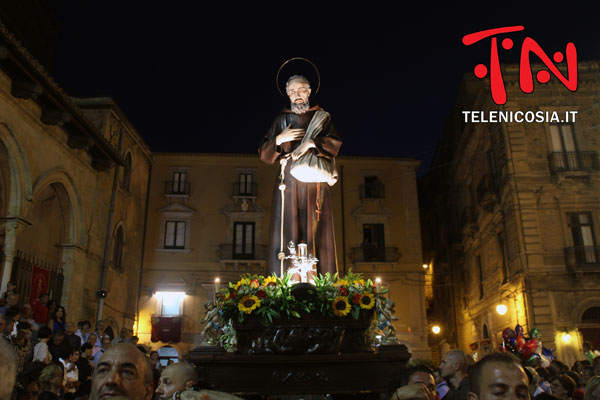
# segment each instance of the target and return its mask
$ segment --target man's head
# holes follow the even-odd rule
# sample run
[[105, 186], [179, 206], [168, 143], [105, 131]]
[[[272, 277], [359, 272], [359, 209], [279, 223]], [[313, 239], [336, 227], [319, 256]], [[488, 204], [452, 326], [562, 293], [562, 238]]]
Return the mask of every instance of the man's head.
[[573, 393], [576, 388], [576, 382], [569, 376], [565, 374], [561, 374], [552, 378], [550, 382], [551, 384], [552, 394], [562, 399], [567, 399], [571, 397]]
[[185, 362], [180, 362], [168, 366], [162, 371], [159, 382], [159, 385], [156, 392], [161, 400], [171, 399], [174, 393], [183, 391], [190, 388], [198, 382], [198, 377], [196, 369], [191, 363]]
[[49, 295], [46, 293], [42, 293], [44, 294], [41, 294], [39, 299], [40, 303], [44, 304], [45, 306], [48, 303], [49, 299]]
[[120, 338], [122, 339], [126, 339], [128, 336], [128, 329], [126, 327], [122, 327], [120, 333]]
[[31, 319], [33, 315], [33, 310], [30, 304], [26, 304], [22, 306], [21, 311], [22, 318], [27, 319]]
[[92, 379], [92, 385], [90, 397], [91, 400], [107, 400], [114, 397], [121, 396], [125, 396], [133, 400], [148, 400], [152, 398], [153, 394], [152, 370], [145, 357], [136, 347], [128, 343], [120, 343], [110, 347], [102, 356], [98, 364], [95, 368]]
[[111, 342], [110, 337], [106, 336], [105, 335], [102, 339], [102, 347], [105, 351], [106, 350], [111, 346]]
[[7, 295], [7, 305], [10, 306], [16, 306], [18, 301], [18, 297], [16, 294], [12, 293], [11, 293]]
[[53, 344], [57, 346], [61, 345], [63, 343], [65, 334], [64, 335], [64, 331], [60, 330], [56, 330], [58, 331], [54, 332], [53, 339]]
[[432, 371], [428, 367], [424, 366], [417, 366], [410, 369], [409, 373], [409, 377], [408, 384], [417, 383], [421, 383], [428, 387], [434, 394], [436, 390], [436, 383]]
[[74, 322], [70, 321], [67, 321], [65, 325], [65, 330], [67, 335], [71, 335], [74, 334], [75, 330], [75, 326]]
[[529, 380], [523, 368], [509, 355], [505, 353], [492, 353], [482, 358], [470, 371], [469, 375], [471, 390], [468, 395], [468, 400], [526, 400], [530, 399], [529, 386]]
[[3, 339], [0, 339], [0, 383], [0, 399], [5, 399], [10, 398], [13, 387], [15, 382], [17, 370], [16, 369], [16, 360], [14, 352], [11, 345]]
[[105, 323], [104, 320], [98, 320], [96, 323], [96, 332], [100, 333], [101, 335], [103, 332], [105, 327]]
[[443, 357], [439, 367], [441, 376], [445, 379], [449, 379], [453, 377], [457, 374], [466, 374], [468, 365], [467, 360], [465, 353], [460, 350], [455, 349], [445, 353]]
[[92, 344], [90, 345], [94, 346], [97, 340], [97, 335], [94, 333], [90, 333], [90, 335], [88, 337], [87, 343]]
[[583, 369], [581, 376], [580, 374], [579, 382], [578, 382], [580, 387], [585, 387], [590, 378], [594, 376], [594, 370], [592, 366], [588, 365], [585, 365]]
[[78, 323], [79, 329], [80, 329], [84, 332], [88, 332], [91, 326], [90, 322], [87, 320], [83, 320], [85, 321], [81, 321]]
[[31, 336], [31, 325], [30, 323], [26, 321], [22, 321], [17, 324], [17, 331], [19, 332], [23, 332], [25, 333], [25, 337], [29, 339]]
[[297, 75], [292, 75], [288, 80], [286, 84], [286, 93], [290, 99], [292, 111], [297, 114], [305, 113], [310, 108], [309, 99], [311, 92], [310, 84], [305, 77]]

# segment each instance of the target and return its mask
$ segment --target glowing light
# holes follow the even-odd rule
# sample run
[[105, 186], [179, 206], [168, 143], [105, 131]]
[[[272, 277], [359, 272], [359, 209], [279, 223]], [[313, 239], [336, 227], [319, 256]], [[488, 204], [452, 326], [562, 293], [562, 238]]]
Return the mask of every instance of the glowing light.
[[507, 306], [505, 305], [501, 304], [497, 306], [496, 305], [496, 310], [499, 315], [505, 315], [507, 311]]
[[562, 339], [564, 343], [570, 343], [572, 339], [572, 336], [568, 333], [563, 333], [562, 337], [560, 338]]
[[432, 332], [437, 335], [438, 334], [441, 332], [441, 328], [437, 325], [436, 325], [432, 327]]
[[426, 269], [428, 268], [428, 264], [423, 264], [423, 268]]
[[375, 281], [376, 287], [376, 291], [377, 293], [381, 293], [382, 292], [382, 288], [381, 286], [382, 282], [380, 277], [376, 277]]

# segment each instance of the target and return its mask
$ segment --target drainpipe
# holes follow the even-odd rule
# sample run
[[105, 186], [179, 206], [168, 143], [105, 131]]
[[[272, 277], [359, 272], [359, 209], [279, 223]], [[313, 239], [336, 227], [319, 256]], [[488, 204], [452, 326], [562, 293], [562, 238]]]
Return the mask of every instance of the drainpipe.
[[342, 251], [343, 267], [344, 275], [347, 271], [346, 262], [346, 243], [345, 220], [344, 196], [344, 166], [340, 164], [340, 182], [341, 188], [340, 186], [341, 192], [341, 212], [342, 234]]
[[[105, 291], [108, 268], [109, 249], [110, 249], [112, 226], [113, 218], [115, 207], [119, 174], [120, 167], [116, 164], [114, 173], [111, 197], [107, 226], [104, 250], [101, 269], [101, 279], [99, 291], [97, 295], [98, 300], [96, 320], [101, 320], [103, 311], [104, 297], [98, 295], [103, 291]], [[121, 128], [117, 150], [118, 154], [121, 154], [122, 143], [124, 134], [123, 135], [123, 130]]]
[[138, 286], [136, 308], [135, 318], [136, 326], [136, 330], [135, 335], [138, 335], [139, 329], [139, 307], [141, 294], [143, 269], [144, 257], [146, 240], [147, 224], [148, 213], [149, 205], [149, 200], [151, 179], [152, 169], [152, 162], [150, 162], [146, 196], [145, 209], [145, 213], [144, 218], [142, 244], [140, 262], [139, 271]]

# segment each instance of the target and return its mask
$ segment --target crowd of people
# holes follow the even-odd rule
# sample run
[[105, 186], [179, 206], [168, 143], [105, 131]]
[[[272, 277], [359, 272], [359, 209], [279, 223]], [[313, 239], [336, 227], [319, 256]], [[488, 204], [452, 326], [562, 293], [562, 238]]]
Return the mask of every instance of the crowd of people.
[[[147, 352], [128, 328], [122, 328], [118, 337], [108, 336], [104, 321], [96, 321], [94, 332], [89, 321], [79, 321], [77, 325], [69, 320], [65, 309], [43, 295], [34, 304], [17, 307], [19, 297], [9, 291], [0, 300], [0, 399], [29, 400], [97, 400], [101, 399], [126, 400], [166, 400], [170, 399], [199, 400], [231, 400], [240, 398], [228, 393], [200, 390], [198, 371], [193, 364], [183, 361], [162, 366], [156, 351]], [[413, 365], [406, 375], [406, 382], [386, 398], [398, 400], [600, 400], [600, 357], [587, 342], [584, 346], [585, 359], [574, 363], [571, 368], [556, 359], [548, 365], [523, 366], [512, 354], [499, 352], [487, 355], [477, 362], [460, 350], [451, 350], [444, 355], [439, 366]]]

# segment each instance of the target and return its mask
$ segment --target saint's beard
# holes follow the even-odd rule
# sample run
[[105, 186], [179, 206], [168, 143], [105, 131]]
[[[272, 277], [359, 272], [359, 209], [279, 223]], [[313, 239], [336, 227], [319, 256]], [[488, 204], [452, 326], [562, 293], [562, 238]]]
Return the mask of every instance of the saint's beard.
[[310, 107], [309, 101], [307, 98], [306, 101], [302, 103], [298, 103], [294, 102], [291, 103], [291, 111], [297, 114], [303, 114], [307, 112]]

